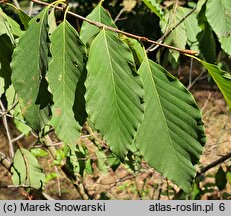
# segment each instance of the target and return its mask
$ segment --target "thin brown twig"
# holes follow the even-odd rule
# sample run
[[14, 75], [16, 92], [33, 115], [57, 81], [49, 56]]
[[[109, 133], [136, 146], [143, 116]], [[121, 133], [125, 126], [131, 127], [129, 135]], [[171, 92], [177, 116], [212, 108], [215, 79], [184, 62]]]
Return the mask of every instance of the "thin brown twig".
[[8, 113], [6, 113], [10, 111], [4, 111], [6, 112], [0, 111], [0, 117], [2, 117], [4, 115], [13, 119], [17, 119], [15, 120], [19, 121], [24, 124], [28, 126], [28, 123], [19, 118]]
[[[73, 185], [76, 189], [83, 200], [88, 200], [89, 198], [88, 194], [82, 182], [82, 179], [80, 175], [77, 176], [72, 174], [69, 169], [69, 168], [65, 163], [61, 168], [61, 169], [67, 178], [68, 179], [72, 182]], [[53, 143], [51, 139], [47, 134], [44, 138], [43, 142], [45, 146], [54, 160], [56, 157], [57, 152], [55, 147], [51, 145], [53, 144]]]
[[187, 88], [189, 90], [194, 86], [197, 81], [201, 79], [201, 78], [204, 74], [206, 71], [207, 70], [203, 70], [192, 82]]
[[119, 20], [120, 16], [124, 13], [122, 12], [125, 12], [125, 8], [123, 7], [119, 12], [114, 20], [114, 24], [115, 23]]
[[208, 104], [209, 101], [211, 97], [212, 93], [213, 92], [209, 92], [208, 98], [207, 99], [204, 105], [201, 109], [201, 112], [203, 112]]
[[33, 10], [34, 1], [33, 3], [31, 0], [30, 5], [28, 15], [31, 17]]
[[11, 159], [6, 156], [6, 155], [1, 152], [0, 153], [0, 164], [1, 164], [10, 172], [12, 171], [10, 171], [12, 164], [12, 163]]
[[145, 179], [143, 182], [141, 191], [139, 188], [139, 184], [137, 178], [134, 178], [135, 187], [136, 187], [137, 194], [140, 200], [142, 199], [143, 195], [143, 193], [145, 185]]
[[129, 173], [123, 177], [121, 178], [117, 178], [117, 180], [113, 182], [109, 183], [98, 183], [96, 182], [97, 184], [104, 185], [112, 185], [106, 190], [106, 194], [109, 194], [110, 190], [118, 185], [118, 184], [127, 180], [133, 179], [137, 177], [139, 175], [143, 173], [154, 172], [153, 168], [150, 168], [150, 169], [143, 171], [139, 173], [133, 174], [135, 173]]
[[21, 139], [26, 135], [22, 133], [23, 134], [21, 134], [15, 138], [13, 140], [12, 138], [12, 143], [16, 142]]
[[[50, 144], [48, 145], [47, 143], [46, 147], [59, 146], [63, 145], [65, 143], [61, 142], [59, 142], [57, 143]], [[35, 148], [39, 148], [44, 147], [44, 144], [37, 144], [35, 145], [31, 145]], [[37, 141], [36, 140], [36, 142], [37, 142]]]
[[[178, 21], [180, 22], [176, 23], [176, 25], [170, 29], [165, 33], [164, 34], [162, 37], [157, 40], [157, 42], [158, 42], [162, 43], [170, 33], [171, 33], [183, 22], [196, 10], [196, 7], [194, 8], [180, 20]], [[155, 50], [160, 46], [158, 45], [154, 45], [154, 44], [152, 45], [146, 49], [146, 52], [151, 52]]]
[[206, 166], [202, 168], [201, 169], [197, 174], [196, 177], [200, 176], [212, 168], [213, 168], [218, 165], [222, 163], [231, 158], [231, 152], [227, 153], [226, 155], [224, 155], [220, 158]]
[[157, 188], [154, 192], [154, 197], [153, 195], [154, 200], [160, 200], [162, 191], [162, 189], [164, 182], [165, 179], [161, 176], [160, 179], [161, 177], [160, 183], [159, 183]]
[[60, 174], [59, 176], [59, 171], [57, 166], [54, 166], [55, 171], [57, 174], [57, 182], [58, 194], [60, 198], [62, 194], [61, 195], [61, 190], [60, 177], [59, 178]]
[[169, 182], [167, 178], [166, 180], [167, 188], [166, 192], [167, 194], [168, 200], [170, 200], [169, 187]]
[[18, 8], [20, 9], [21, 8], [18, 1], [17, 0], [13, 0], [14, 5]]
[[[50, 196], [43, 192], [39, 190], [37, 190], [27, 186], [28, 185], [20, 185], [16, 186], [9, 185], [7, 186], [3, 186], [6, 188], [23, 188], [21, 189], [31, 188], [31, 192], [33, 193], [33, 197], [36, 199], [41, 199], [52, 200], [54, 199], [50, 197]], [[11, 168], [13, 164], [10, 158], [9, 158], [4, 154], [1, 152], [0, 153], [0, 164], [4, 166], [11, 175], [12, 175]]]
[[192, 82], [192, 78], [193, 66], [193, 58], [190, 59], [190, 64], [189, 77], [189, 82], [188, 86], [190, 86]]
[[[8, 124], [6, 115], [2, 115], [3, 124], [5, 128], [8, 141], [9, 147], [9, 154], [11, 159], [14, 158], [14, 151], [13, 144], [9, 128], [9, 125]], [[0, 99], [0, 106], [3, 113], [6, 113], [6, 109], [5, 109], [4, 105]]]
[[230, 141], [229, 139], [227, 140], [225, 140], [221, 142], [217, 142], [211, 146], [211, 147], [206, 150], [205, 154], [207, 154], [207, 156], [210, 152], [211, 151], [215, 148], [217, 148], [218, 145], [221, 145], [226, 143]]
[[[103, 28], [117, 33], [125, 35], [132, 38], [136, 39], [140, 41], [149, 43], [157, 45], [170, 49], [177, 51], [183, 54], [196, 55], [197, 53], [197, 51], [192, 50], [182, 49], [172, 46], [165, 44], [160, 43], [156, 41], [150, 39], [146, 37], [140, 36], [126, 32], [110, 26], [108, 26], [99, 22], [93, 21], [78, 14], [68, 11], [66, 12], [71, 15], [87, 22], [100, 28]], [[64, 9], [63, 7], [55, 6], [48, 3], [43, 2], [39, 0], [31, 0], [34, 2], [41, 5], [48, 6], [50, 5], [50, 6], [63, 11]]]
[[18, 146], [20, 151], [25, 164], [26, 173], [27, 179], [26, 177], [27, 181], [28, 179], [29, 185], [31, 184], [30, 179], [31, 181], [30, 176], [30, 168], [28, 159], [23, 151], [23, 149], [20, 143], [18, 141]]
[[[197, 178], [206, 172], [220, 164], [224, 163], [227, 160], [231, 158], [231, 152], [228, 153], [220, 158], [216, 160], [208, 165], [200, 169], [200, 171], [198, 171], [195, 178]], [[179, 199], [180, 197], [183, 192], [183, 191], [181, 188], [175, 195], [173, 198], [173, 200]]]

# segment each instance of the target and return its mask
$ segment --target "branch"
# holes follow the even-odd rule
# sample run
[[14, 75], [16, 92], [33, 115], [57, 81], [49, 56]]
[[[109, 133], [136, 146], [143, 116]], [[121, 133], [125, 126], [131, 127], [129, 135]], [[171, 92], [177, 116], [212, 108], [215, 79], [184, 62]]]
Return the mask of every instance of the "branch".
[[14, 5], [18, 8], [20, 9], [21, 8], [18, 1], [17, 0], [13, 0]]
[[116, 23], [122, 14], [125, 10], [125, 8], [123, 7], [118, 14], [114, 20], [114, 23]]
[[[28, 123], [19, 118], [8, 113], [4, 112], [0, 110], [0, 117], [2, 117], [4, 115], [10, 118], [15, 119], [18, 121], [19, 121], [24, 124], [28, 126]], [[8, 111], [9, 113], [9, 110]]]
[[11, 174], [10, 168], [11, 170], [12, 163], [10, 159], [5, 155], [1, 152], [0, 153], [0, 164], [2, 164]]
[[[0, 153], [0, 164], [4, 166], [8, 171], [12, 176], [11, 168], [13, 163], [12, 162], [6, 155], [1, 152]], [[50, 197], [50, 196], [39, 190], [31, 188], [30, 194], [31, 194], [34, 199], [41, 199], [49, 200], [52, 199], [50, 200], [54, 199]], [[21, 188], [25, 190], [25, 189], [29, 187], [25, 185], [22, 185], [18, 186], [4, 186], [8, 188], [13, 187]], [[25, 194], [28, 194], [26, 191]]]
[[202, 69], [201, 73], [194, 79], [190, 85], [188, 85], [187, 89], [190, 90], [198, 80], [200, 80], [206, 71], [205, 69]]
[[[73, 185], [76, 189], [80, 195], [83, 200], [88, 200], [89, 198], [84, 186], [81, 180], [82, 179], [81, 176], [76, 176], [71, 172], [70, 171], [68, 166], [64, 164], [61, 168], [66, 177], [71, 181]], [[47, 148], [49, 152], [54, 159], [56, 158], [56, 152], [57, 152], [54, 146], [52, 141], [48, 135], [47, 134], [44, 138], [44, 144]]]
[[21, 139], [26, 135], [22, 133], [23, 134], [21, 134], [15, 138], [11, 140], [13, 141], [11, 142], [16, 142]]
[[[162, 37], [157, 40], [157, 42], [158, 42], [162, 43], [170, 33], [172, 33], [183, 21], [187, 18], [195, 11], [197, 7], [194, 8], [180, 20], [179, 21], [174, 27], [170, 29], [165, 33], [164, 34]], [[151, 45], [150, 47], [146, 49], [146, 52], [151, 52], [155, 50], [159, 47], [159, 45], [153, 46], [155, 45]]]
[[33, 10], [33, 8], [34, 2], [30, 2], [30, 6], [29, 10], [28, 15], [31, 17]]
[[[9, 128], [6, 115], [4, 114], [2, 116], [3, 124], [5, 128], [8, 140], [9, 146], [9, 153], [11, 160], [14, 156], [14, 151], [13, 144]], [[5, 108], [4, 105], [0, 99], [0, 106], [3, 113], [8, 113], [7, 112]]]
[[197, 173], [196, 177], [200, 176], [201, 175], [206, 172], [212, 168], [213, 168], [218, 165], [224, 162], [230, 158], [231, 158], [231, 152], [228, 153], [217, 160], [213, 162], [205, 167], [201, 168], [201, 170]]
[[[141, 41], [153, 44], [177, 51], [183, 54], [196, 55], [197, 53], [196, 51], [190, 50], [181, 49], [176, 47], [161, 43], [147, 38], [142, 36], [140, 36], [123, 31], [116, 28], [111, 27], [106, 25], [99, 22], [93, 21], [78, 14], [68, 11], [66, 12], [71, 15], [87, 22], [100, 28], [104, 28], [111, 31], [116, 32]], [[31, 0], [34, 2], [38, 4], [46, 6], [50, 6], [62, 11], [64, 10], [64, 8], [57, 6], [51, 5], [48, 3], [43, 2], [39, 0]]]
[[164, 181], [165, 180], [161, 175], [161, 179], [159, 184], [158, 185], [157, 189], [155, 191], [154, 189], [153, 199], [156, 200], [160, 200], [163, 187]]
[[[222, 163], [231, 158], [231, 152], [229, 153], [228, 153], [217, 160], [211, 163], [205, 167], [203, 168], [201, 168], [201, 170], [197, 172], [196, 177], [194, 178], [196, 178], [200, 176], [212, 168], [213, 168], [218, 165]], [[183, 192], [183, 191], [184, 190], [180, 189], [173, 198], [173, 200], [175, 200], [179, 199]]]

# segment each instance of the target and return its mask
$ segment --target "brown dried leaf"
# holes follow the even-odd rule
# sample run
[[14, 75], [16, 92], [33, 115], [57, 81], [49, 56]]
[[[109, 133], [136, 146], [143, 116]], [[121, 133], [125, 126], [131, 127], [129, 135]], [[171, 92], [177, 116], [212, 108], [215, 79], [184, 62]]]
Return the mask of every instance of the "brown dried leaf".
[[124, 10], [130, 12], [136, 5], [137, 1], [135, 0], [123, 0], [123, 2]]

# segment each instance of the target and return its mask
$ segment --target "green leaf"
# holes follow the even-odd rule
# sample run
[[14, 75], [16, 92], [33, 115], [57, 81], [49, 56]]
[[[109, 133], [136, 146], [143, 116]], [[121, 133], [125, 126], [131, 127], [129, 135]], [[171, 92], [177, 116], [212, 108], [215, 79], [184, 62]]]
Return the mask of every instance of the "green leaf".
[[[190, 47], [193, 50], [198, 51], [199, 49], [198, 35], [201, 31], [201, 28], [198, 26], [197, 21], [197, 14], [198, 13], [194, 12], [184, 20], [184, 22], [187, 38], [187, 43]], [[184, 17], [191, 12], [191, 9], [181, 7], [182, 12]]]
[[[65, 158], [66, 159], [68, 160], [67, 156], [69, 152], [69, 147], [66, 145], [64, 148], [60, 149], [59, 148], [56, 152], [56, 156], [55, 159], [54, 159], [52, 164], [58, 166], [63, 166], [64, 162]], [[66, 152], [67, 150], [65, 149], [68, 149], [68, 152]]]
[[4, 92], [5, 81], [4, 80], [1, 76], [0, 79], [0, 99], [1, 97]]
[[0, 36], [0, 51], [0, 77], [4, 78], [5, 86], [5, 90], [8, 88], [11, 82], [11, 70], [10, 66], [13, 50], [14, 48], [10, 39], [7, 34], [4, 34]]
[[210, 63], [214, 63], [216, 60], [216, 42], [214, 37], [213, 34], [212, 30], [208, 23], [204, 24], [205, 28], [204, 29], [200, 34], [201, 39], [200, 40], [199, 45], [201, 52], [202, 56], [204, 57], [206, 61]]
[[146, 105], [143, 122], [138, 130], [135, 141], [136, 145], [143, 155], [145, 160], [154, 168], [164, 176], [171, 180], [185, 191], [188, 192], [191, 190], [191, 184], [196, 172], [193, 164], [197, 163], [202, 151], [202, 147], [205, 143], [204, 126], [201, 119], [201, 113], [192, 96], [182, 84], [174, 77], [166, 71], [159, 65], [150, 60], [148, 60], [146, 56], [138, 72], [139, 72], [144, 83], [145, 99]]
[[[164, 43], [183, 49], [185, 49], [185, 47], [187, 43], [187, 37], [186, 28], [184, 22], [183, 22], [175, 28], [167, 37], [164, 42]], [[164, 21], [161, 21], [160, 23], [161, 29], [163, 33], [168, 30], [171, 29], [178, 24], [180, 20], [184, 17], [183, 8], [181, 7], [176, 7], [178, 8], [174, 11], [173, 9], [165, 14], [165, 20], [170, 20], [169, 24]], [[180, 53], [175, 51], [170, 51], [176, 62], [178, 61]]]
[[121, 165], [121, 161], [117, 158], [119, 157], [116, 157], [112, 152], [107, 158], [107, 163], [109, 167], [114, 171], [112, 172], [115, 172], [117, 168]]
[[16, 153], [14, 159], [13, 165], [11, 169], [12, 173], [13, 173], [12, 178], [13, 184], [16, 185], [25, 185], [38, 189], [42, 188], [43, 184], [45, 180], [45, 176], [36, 158], [27, 150], [21, 147], [16, 151]]
[[8, 23], [10, 24], [11, 30], [14, 36], [18, 37], [22, 36], [23, 32], [24, 33], [21, 29], [19, 24], [14, 20], [10, 17], [8, 16], [7, 16]]
[[128, 153], [126, 158], [124, 162], [126, 169], [131, 172], [136, 173], [140, 171], [141, 167], [142, 156], [139, 151], [140, 150], [135, 151], [139, 154], [134, 153], [130, 151]]
[[[10, 110], [10, 114], [14, 116], [14, 120], [13, 118], [16, 127], [20, 132], [26, 135], [28, 135], [30, 133], [31, 129], [25, 122], [25, 121], [21, 113], [21, 110], [19, 104], [17, 104], [17, 97], [14, 90], [13, 85], [10, 85], [8, 89], [6, 91], [6, 97], [8, 106], [8, 110]], [[14, 107], [13, 109], [11, 108]]]
[[220, 166], [215, 176], [215, 181], [216, 185], [220, 191], [224, 189], [226, 186], [227, 181], [226, 176], [226, 174], [221, 166]]
[[206, 23], [207, 25], [208, 21], [207, 23], [207, 18], [205, 14], [206, 12], [206, 2], [207, 0], [206, 1], [202, 0], [201, 3], [202, 4], [198, 3], [197, 8], [197, 10], [195, 10], [199, 13], [197, 15], [198, 25], [204, 30], [206, 29], [204, 25]]
[[105, 152], [104, 154], [103, 150], [99, 149], [96, 147], [94, 147], [94, 153], [96, 154], [97, 160], [97, 167], [101, 172], [106, 173], [108, 170], [108, 166], [106, 162], [107, 158]]
[[191, 193], [191, 199], [194, 200], [200, 200], [202, 195], [203, 195], [203, 194], [198, 184], [194, 183], [193, 185], [193, 189]]
[[85, 170], [87, 174], [92, 174], [93, 172], [92, 166], [92, 162], [91, 159], [87, 159], [85, 165]]
[[4, 13], [3, 12], [1, 8], [0, 9], [0, 35], [7, 34], [10, 39], [12, 44], [14, 44], [14, 37], [11, 31], [11, 28], [8, 22], [6, 16], [8, 16]]
[[39, 131], [46, 123], [48, 119], [49, 113], [49, 108], [48, 108], [50, 97], [49, 93], [47, 91], [47, 84], [45, 79], [45, 75], [47, 70], [48, 64], [48, 34], [47, 30], [48, 22], [48, 8], [46, 8], [30, 21], [28, 30], [21, 36], [18, 44], [13, 54], [12, 61], [12, 82], [18, 97], [22, 113], [26, 120], [35, 131]]
[[207, 18], [209, 23], [216, 34], [221, 44], [222, 49], [231, 56], [231, 44], [230, 46], [231, 40], [231, 1], [229, 0], [208, 0], [207, 4], [206, 5], [206, 16]]
[[228, 183], [231, 184], [231, 171], [228, 171], [226, 174], [226, 178]]
[[44, 157], [48, 155], [47, 151], [44, 150], [40, 148], [32, 148], [30, 151], [33, 156], [38, 157]]
[[49, 66], [48, 78], [49, 86], [53, 95], [54, 104], [52, 108], [52, 115], [51, 123], [55, 130], [59, 138], [67, 144], [76, 145], [78, 139], [80, 135], [81, 127], [76, 120], [74, 114], [73, 109], [75, 98], [75, 91], [82, 72], [84, 66], [85, 50], [83, 43], [80, 40], [78, 34], [74, 28], [68, 23], [65, 19], [54, 31], [51, 36], [51, 48], [52, 60]]
[[14, 11], [15, 12], [18, 14], [20, 20], [23, 25], [25, 30], [27, 30], [28, 26], [28, 24], [31, 18], [23, 11], [12, 4], [8, 3], [6, 4], [11, 7]]
[[199, 0], [197, 3], [197, 5], [196, 12], [200, 12], [203, 6], [206, 4], [207, 0]]
[[224, 37], [219, 39], [220, 43], [221, 43], [221, 47], [227, 54], [231, 55], [231, 34], [230, 36], [226, 38]]
[[48, 182], [56, 178], [57, 176], [58, 178], [58, 176], [57, 172], [53, 172], [49, 173], [47, 176], [46, 174], [45, 182]]
[[25, 30], [29, 29], [28, 28], [28, 25], [31, 19], [26, 13], [23, 13], [25, 12], [17, 8], [17, 12], [19, 16], [20, 20], [21, 21], [23, 25]]
[[4, 20], [5, 24], [5, 26], [4, 30], [6, 27], [7, 31], [10, 31], [14, 36], [19, 37], [23, 34], [23, 31], [21, 29], [19, 24], [14, 20], [3, 12], [1, 8], [0, 9], [0, 21], [1, 19]]
[[203, 64], [203, 65], [208, 71], [219, 88], [227, 102], [230, 107], [231, 107], [231, 74], [221, 69], [217, 66], [206, 62], [199, 59], [195, 57], [193, 57], [197, 60]]
[[156, 0], [143, 0], [143, 1], [151, 10], [151, 11], [155, 13], [159, 18], [164, 19], [163, 12], [161, 7], [159, 3], [156, 2]]
[[83, 126], [87, 119], [87, 115], [85, 107], [86, 107], [86, 102], [84, 96], [86, 92], [86, 88], [84, 84], [84, 83], [86, 79], [87, 73], [86, 68], [84, 68], [78, 82], [75, 95], [75, 100], [73, 108], [75, 116], [75, 118], [79, 123], [82, 127]]
[[143, 48], [142, 47], [140, 43], [136, 40], [135, 39], [124, 36], [123, 35], [122, 39], [129, 47], [131, 50], [133, 54], [134, 58], [135, 61], [138, 66], [140, 66], [143, 60], [144, 56]]
[[135, 69], [132, 55], [129, 49], [125, 43], [119, 40], [117, 34], [103, 29], [97, 36], [92, 43], [89, 53], [89, 59], [87, 65], [88, 75], [85, 83], [86, 87], [86, 108], [90, 121], [102, 134], [112, 150], [114, 152], [120, 157], [124, 157], [133, 141], [134, 137], [142, 119], [144, 107], [143, 102], [143, 94], [142, 83]]
[[79, 148], [75, 146], [76, 147], [70, 147], [67, 155], [66, 156], [67, 165], [69, 166], [73, 175], [74, 176], [78, 176], [80, 174], [82, 177], [85, 169], [85, 160], [84, 162], [85, 154]]
[[208, 20], [209, 23], [219, 38], [224, 38], [228, 37], [231, 33], [231, 1], [229, 0], [208, 0], [206, 6], [206, 16]]
[[207, 21], [206, 15], [206, 4], [207, 0], [200, 0], [198, 3], [197, 7], [198, 15], [197, 13], [198, 24], [202, 30], [199, 34], [197, 38], [198, 38], [199, 43], [200, 57], [205, 59], [206, 61], [210, 63], [214, 63], [216, 60], [216, 43], [213, 32], [211, 27]]
[[57, 27], [55, 13], [55, 9], [53, 8], [50, 12], [48, 16], [48, 20], [49, 30], [49, 34], [50, 36]]
[[[99, 3], [97, 7], [94, 8], [94, 9], [86, 18], [90, 20], [102, 23], [108, 26], [110, 26], [116, 28], [115, 24], [114, 24], [112, 19], [109, 13], [102, 7], [101, 3]], [[84, 21], [81, 28], [80, 35], [80, 39], [86, 44], [90, 44], [94, 38], [100, 31], [100, 29], [94, 25], [90, 24], [89, 23]]]

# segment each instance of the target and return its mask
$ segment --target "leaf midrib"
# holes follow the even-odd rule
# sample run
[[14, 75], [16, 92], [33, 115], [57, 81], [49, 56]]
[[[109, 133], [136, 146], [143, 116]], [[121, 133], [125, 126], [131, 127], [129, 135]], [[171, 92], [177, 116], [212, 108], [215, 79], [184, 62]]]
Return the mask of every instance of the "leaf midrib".
[[[172, 148], [173, 150], [174, 148], [174, 156], [178, 159], [178, 155], [175, 152], [177, 152], [177, 150], [175, 148], [173, 141], [171, 137], [170, 131], [168, 126], [164, 112], [162, 108], [162, 104], [160, 100], [159, 94], [157, 90], [156, 85], [154, 81], [154, 80], [151, 70], [152, 72], [148, 59], [146, 54], [145, 56], [145, 60], [146, 60], [151, 78], [151, 82], [153, 83], [153, 88], [156, 93], [156, 95], [158, 95], [157, 99], [160, 109], [162, 116], [164, 120], [163, 123], [164, 121], [165, 127], [166, 127], [168, 132], [167, 135], [168, 133], [168, 139], [171, 141], [169, 142]], [[178, 164], [178, 160], [175, 160], [177, 161], [177, 165]], [[179, 167], [178, 165], [176, 166]]]
[[61, 99], [62, 107], [63, 109], [61, 111], [62, 115], [62, 119], [67, 123], [69, 120], [70, 119], [66, 117], [69, 117], [68, 112], [65, 111], [68, 103], [67, 104], [66, 89], [66, 85], [65, 87], [66, 81], [66, 58], [68, 58], [68, 56], [66, 50], [67, 45], [66, 34], [67, 31], [66, 30], [68, 27], [66, 22], [68, 22], [65, 19], [61, 25], [63, 25], [61, 31], [62, 29], [62, 41], [64, 41], [63, 45], [62, 46], [62, 71], [60, 75], [62, 76], [62, 83], [61, 81], [62, 89]]
[[[106, 31], [104, 28], [103, 31], [102, 29], [104, 35], [105, 45], [108, 56], [110, 66], [112, 73], [111, 72], [111, 77], [113, 84], [113, 91], [115, 96], [117, 95], [116, 92], [116, 87], [115, 89], [116, 83], [114, 79], [114, 72], [112, 60], [109, 49], [107, 40]], [[121, 132], [120, 124], [118, 124], [119, 115], [118, 114], [118, 110], [120, 110], [116, 97], [114, 97], [115, 104], [117, 108], [116, 111], [117, 109], [116, 114], [117, 118], [116, 119], [116, 125], [119, 125], [120, 130], [120, 134]], [[120, 142], [121, 144], [121, 140], [119, 135]]]
[[[43, 27], [44, 29], [44, 21], [47, 11], [48, 10], [44, 11], [44, 13], [41, 19], [41, 24], [39, 29], [39, 33], [38, 48], [38, 53], [39, 59], [41, 59], [42, 53], [42, 49], [43, 51], [42, 46], [42, 41], [41, 43], [42, 39], [42, 32], [44, 31]], [[39, 69], [41, 73], [41, 68], [40, 61], [39, 62]], [[40, 82], [41, 80], [41, 76], [42, 76], [40, 73]]]

